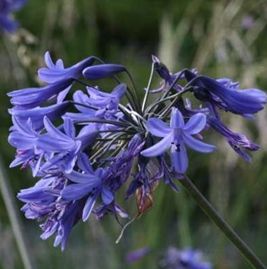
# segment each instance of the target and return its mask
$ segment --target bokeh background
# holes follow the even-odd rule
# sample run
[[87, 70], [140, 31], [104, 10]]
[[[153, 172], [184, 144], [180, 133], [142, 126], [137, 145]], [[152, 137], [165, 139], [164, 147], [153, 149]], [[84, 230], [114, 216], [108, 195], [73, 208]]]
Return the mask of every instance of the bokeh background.
[[[8, 129], [11, 123], [7, 110], [9, 103], [6, 93], [11, 90], [24, 87], [37, 85], [36, 68], [41, 65], [44, 52], [49, 49], [56, 58], [63, 58], [67, 66], [89, 55], [96, 55], [108, 62], [122, 63], [128, 67], [136, 81], [141, 94], [149, 76], [152, 54], [156, 54], [173, 72], [186, 67], [194, 67], [203, 73], [215, 77], [230, 77], [241, 82], [242, 87], [256, 87], [267, 90], [267, 1], [223, 0], [214, 1], [206, 0], [113, 0], [29, 0], [27, 5], [16, 16], [22, 27], [14, 36], [1, 35], [0, 40], [0, 149], [2, 166], [6, 173], [5, 178], [9, 184], [9, 197], [13, 199], [20, 224], [34, 268], [42, 269], [73, 268], [111, 269], [130, 268], [158, 268], [158, 262], [165, 249], [171, 245], [181, 248], [189, 246], [202, 250], [208, 259], [212, 261], [215, 269], [243, 269], [250, 268], [235, 248], [206, 217], [182, 188], [179, 193], [175, 193], [164, 185], [160, 185], [154, 193], [154, 206], [147, 214], [130, 225], [120, 243], [116, 246], [115, 241], [120, 231], [120, 227], [114, 218], [109, 216], [100, 222], [91, 218], [88, 222], [78, 225], [71, 234], [67, 249], [63, 253], [57, 248], [53, 248], [53, 240], [42, 241], [39, 237], [40, 231], [37, 224], [25, 219], [19, 209], [22, 205], [15, 198], [19, 189], [27, 187], [35, 183], [29, 172], [8, 168], [15, 152], [7, 143]], [[258, 114], [253, 122], [246, 122], [237, 116], [225, 119], [233, 130], [245, 132], [262, 146], [262, 150], [254, 154], [253, 163], [249, 165], [235, 155], [226, 143], [215, 135], [208, 139], [218, 145], [218, 151], [209, 156], [190, 154], [191, 162], [189, 174], [193, 180], [219, 211], [234, 227], [263, 260], [267, 264], [267, 164], [267, 110]], [[10, 219], [10, 215], [1, 196], [0, 201], [0, 268], [6, 269], [17, 268], [24, 268], [17, 246]], [[144, 259], [134, 264], [127, 264], [124, 257], [128, 252], [143, 246], [151, 247], [151, 252]], [[134, 216], [135, 212], [135, 200], [125, 201], [125, 206]], [[2, 194], [7, 192], [2, 187]]]

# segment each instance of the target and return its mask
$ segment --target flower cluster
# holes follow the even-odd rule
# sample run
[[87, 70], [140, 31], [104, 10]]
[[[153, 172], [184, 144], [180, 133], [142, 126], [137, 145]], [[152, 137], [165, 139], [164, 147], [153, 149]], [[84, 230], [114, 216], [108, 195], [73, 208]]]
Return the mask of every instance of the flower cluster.
[[210, 263], [203, 260], [203, 256], [201, 252], [196, 250], [190, 249], [186, 249], [180, 250], [174, 247], [169, 247], [167, 250], [161, 263], [162, 268], [171, 269], [212, 269], [212, 265]]
[[25, 4], [27, 0], [0, 0], [0, 26], [3, 30], [8, 32], [12, 32], [16, 30], [18, 26], [18, 23], [13, 19], [12, 14], [14, 12], [20, 9]]
[[[43, 231], [41, 238], [45, 239], [55, 234], [54, 245], [64, 249], [72, 227], [81, 220], [86, 221], [92, 214], [99, 219], [109, 213], [125, 218], [127, 214], [117, 202], [116, 195], [122, 186], [127, 186], [125, 197], [127, 199], [135, 195], [139, 216], [152, 206], [153, 200], [152, 194], [157, 185], [162, 182], [177, 190], [175, 179], [184, 177], [189, 163], [187, 153], [188, 148], [201, 153], [211, 153], [216, 147], [203, 141], [203, 133], [209, 130], [214, 130], [225, 138], [231, 147], [246, 160], [251, 160], [248, 152], [258, 150], [259, 146], [252, 142], [243, 134], [233, 132], [222, 121], [219, 112], [224, 111], [240, 115], [246, 118], [251, 116], [263, 108], [267, 100], [265, 92], [257, 89], [240, 89], [239, 84], [226, 78], [216, 79], [200, 75], [194, 70], [186, 69], [173, 74], [153, 55], [151, 75], [141, 103], [129, 71], [121, 64], [107, 64], [93, 55], [69, 67], [65, 67], [61, 59], [53, 62], [48, 51], [44, 57], [46, 65], [38, 70], [38, 78], [45, 83], [43, 87], [27, 88], [13, 91], [8, 94], [13, 106], [9, 111], [12, 117], [13, 125], [10, 129], [9, 142], [16, 150], [16, 156], [11, 166], [29, 167], [38, 180], [34, 186], [20, 191], [17, 197], [26, 204], [21, 208], [27, 218], [38, 220]], [[151, 90], [151, 81], [156, 74], [163, 80], [159, 88]], [[119, 81], [122, 75], [127, 75], [132, 82], [128, 85]], [[150, 94], [154, 94], [153, 103], [149, 102]], [[194, 98], [194, 107], [188, 97]], [[103, 80], [110, 83], [101, 84]], [[110, 85], [108, 89], [102, 89]]]

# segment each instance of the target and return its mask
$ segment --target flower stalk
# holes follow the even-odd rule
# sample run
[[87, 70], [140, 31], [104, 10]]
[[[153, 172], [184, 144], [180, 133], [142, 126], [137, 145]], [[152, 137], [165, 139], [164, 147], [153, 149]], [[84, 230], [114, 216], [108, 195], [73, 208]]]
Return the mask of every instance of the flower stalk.
[[184, 179], [180, 180], [181, 184], [186, 188], [189, 193], [197, 203], [198, 205], [203, 211], [215, 224], [225, 235], [239, 250], [241, 253], [247, 260], [253, 268], [260, 269], [265, 269], [267, 268], [254, 252], [239, 236], [233, 229], [218, 213], [209, 202], [202, 194], [188, 176], [185, 176]]

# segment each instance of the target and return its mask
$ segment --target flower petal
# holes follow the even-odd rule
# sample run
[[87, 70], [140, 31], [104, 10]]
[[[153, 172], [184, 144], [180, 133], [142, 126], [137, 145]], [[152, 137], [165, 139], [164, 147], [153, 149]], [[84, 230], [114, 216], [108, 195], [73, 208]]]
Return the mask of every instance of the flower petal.
[[101, 193], [101, 197], [104, 203], [104, 204], [108, 205], [109, 204], [114, 200], [114, 196], [113, 194], [108, 188], [104, 187], [103, 188]]
[[48, 117], [45, 116], [44, 119], [44, 125], [46, 129], [50, 136], [51, 134], [51, 136], [55, 138], [54, 139], [58, 140], [56, 139], [63, 141], [61, 140], [66, 141], [71, 141], [72, 139], [66, 135], [64, 134], [55, 127], [51, 122]]
[[191, 136], [187, 134], [183, 133], [183, 139], [187, 146], [194, 150], [199, 151], [197, 152], [209, 153], [215, 150], [216, 147], [212, 145], [208, 144], [205, 143], [200, 141], [201, 140], [196, 139]]
[[66, 175], [66, 176], [70, 181], [82, 184], [91, 185], [97, 185], [100, 181], [98, 177], [96, 175], [92, 174], [85, 174], [79, 173], [75, 171], [74, 171], [71, 173]]
[[171, 151], [171, 158], [174, 169], [177, 173], [185, 173], [188, 167], [188, 158], [185, 146], [183, 143], [181, 143], [178, 151], [175, 145], [172, 146]]
[[171, 118], [170, 123], [170, 127], [173, 128], [183, 128], [184, 126], [184, 119], [182, 113], [176, 108], [172, 108]]
[[63, 198], [64, 199], [69, 201], [78, 200], [82, 198], [86, 195], [92, 190], [92, 186], [85, 184], [71, 184], [67, 186], [66, 186], [63, 190], [61, 194]]
[[184, 130], [187, 133], [192, 135], [193, 134], [197, 134], [205, 127], [206, 123], [206, 116], [202, 113], [198, 113], [194, 115], [193, 115], [185, 125]]
[[117, 85], [113, 90], [111, 93], [111, 95], [117, 97], [119, 99], [121, 99], [125, 93], [127, 89], [127, 87], [125, 83], [120, 83], [122, 84]]
[[142, 151], [141, 154], [146, 157], [152, 157], [157, 156], [163, 154], [164, 151], [168, 149], [171, 145], [173, 138], [172, 132], [164, 138], [160, 141], [152, 146]]
[[171, 130], [167, 125], [166, 123], [165, 123], [161, 120], [157, 118], [149, 118], [146, 124], [148, 131], [154, 135], [154, 136], [161, 137], [165, 137], [166, 135], [166, 134], [170, 133], [170, 129]]
[[70, 118], [64, 118], [64, 123], [63, 127], [64, 127], [65, 134], [73, 139], [75, 138], [75, 128], [73, 123]]
[[96, 195], [90, 195], [87, 200], [83, 209], [82, 218], [83, 221], [85, 222], [89, 217], [93, 209], [96, 202]]

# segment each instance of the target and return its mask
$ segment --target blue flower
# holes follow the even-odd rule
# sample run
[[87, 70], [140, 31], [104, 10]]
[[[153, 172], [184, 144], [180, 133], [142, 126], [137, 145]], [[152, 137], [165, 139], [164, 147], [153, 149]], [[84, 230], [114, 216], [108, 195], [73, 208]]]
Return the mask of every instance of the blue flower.
[[0, 3], [0, 27], [5, 31], [9, 32], [13, 32], [17, 29], [18, 25], [18, 22], [13, 19], [12, 14], [14, 12], [18, 10], [23, 6], [25, 5], [26, 1], [27, 0], [1, 0]]
[[150, 118], [147, 123], [147, 128], [149, 132], [158, 137], [163, 137], [163, 139], [154, 145], [142, 151], [141, 154], [146, 157], [153, 157], [161, 155], [169, 148], [171, 148], [171, 158], [174, 169], [177, 173], [183, 173], [187, 170], [188, 164], [188, 159], [185, 145], [195, 150], [200, 152], [207, 153], [212, 152], [215, 148], [214, 146], [202, 142], [194, 138], [192, 135], [195, 135], [202, 131], [206, 125], [206, 118], [204, 114], [198, 113], [191, 117], [187, 123], [184, 123], [183, 116], [179, 110], [173, 107], [171, 115], [170, 127], [165, 123], [159, 119], [155, 118]]
[[173, 247], [169, 247], [165, 254], [164, 259], [160, 262], [163, 267], [163, 268], [170, 269], [212, 269], [212, 265], [209, 262], [203, 261], [202, 253], [199, 251], [188, 248], [188, 249], [179, 250]]
[[58, 59], [54, 64], [51, 58], [50, 53], [47, 51], [44, 56], [44, 60], [47, 67], [43, 67], [38, 70], [38, 77], [43, 81], [49, 83], [54, 83], [59, 81], [71, 79], [76, 79], [82, 76], [82, 70], [91, 65], [92, 65], [95, 60], [94, 56], [89, 57], [68, 68], [64, 68], [64, 64], [62, 60]]
[[264, 106], [267, 101], [267, 95], [262, 91], [258, 89], [248, 89], [240, 90], [238, 84], [232, 82], [228, 79], [221, 79], [217, 80], [204, 76], [198, 76], [187, 69], [184, 73], [187, 80], [193, 86], [193, 90], [197, 98], [204, 101], [208, 101], [225, 110], [226, 111], [230, 111], [237, 114], [245, 115], [249, 114], [253, 114], [259, 111], [264, 108]]
[[101, 195], [103, 203], [106, 205], [108, 205], [112, 202], [114, 198], [113, 194], [109, 188], [103, 184], [106, 174], [106, 170], [99, 168], [94, 172], [92, 168], [86, 155], [82, 154], [79, 159], [78, 165], [82, 172], [73, 171], [70, 174], [66, 175], [69, 180], [75, 184], [70, 184], [64, 188], [62, 192], [62, 196], [64, 200], [70, 201], [74, 201], [79, 200], [86, 197], [86, 202], [83, 209], [82, 218], [85, 222], [89, 217], [92, 211], [98, 197]]
[[58, 118], [64, 114], [69, 106], [69, 102], [64, 102], [60, 103], [45, 107], [36, 107], [31, 109], [27, 109], [27, 110], [16, 107], [9, 109], [9, 113], [13, 116], [19, 118], [21, 122], [26, 122], [29, 118], [31, 121], [32, 125], [35, 130], [39, 130], [43, 128], [43, 119], [45, 116], [51, 120], [52, 121]]
[[41, 238], [46, 239], [50, 237], [51, 235], [56, 234], [54, 245], [55, 246], [61, 245], [61, 249], [64, 250], [67, 240], [72, 228], [81, 217], [81, 212], [84, 205], [84, 201], [72, 202], [67, 202], [61, 198], [60, 193], [65, 186], [67, 180], [64, 176], [60, 175], [53, 175], [47, 176], [38, 181], [33, 187], [22, 190], [18, 193], [18, 199], [26, 203], [21, 210], [25, 213], [25, 217], [29, 219], [36, 219], [43, 222], [40, 226], [43, 231]]
[[67, 118], [64, 119], [63, 130], [60, 130], [53, 125], [49, 119], [46, 116], [44, 119], [44, 125], [47, 133], [42, 135], [38, 140], [37, 143], [38, 148], [44, 151], [47, 155], [52, 157], [47, 157], [46, 162], [39, 168], [43, 171], [49, 171], [50, 169], [60, 171], [67, 173], [71, 173], [78, 157], [84, 148], [94, 141], [98, 131], [94, 127], [94, 125], [90, 126], [85, 126], [79, 133], [76, 138], [76, 131], [72, 121]]
[[[171, 85], [176, 91], [180, 91], [182, 88], [177, 82], [181, 79], [185, 78], [184, 77], [183, 72], [178, 72], [174, 74], [172, 74], [169, 70], [157, 57], [153, 55], [152, 58], [152, 60], [154, 64], [156, 72], [158, 73], [160, 77], [164, 80], [165, 84], [158, 89], [153, 91], [156, 92], [168, 89]], [[176, 83], [175, 82], [174, 84], [175, 80], [177, 80]]]
[[243, 134], [234, 132], [224, 125], [222, 121], [217, 117], [209, 117], [208, 119], [208, 123], [212, 128], [225, 137], [230, 146], [246, 161], [250, 162], [251, 160], [251, 156], [246, 152], [247, 150], [251, 151], [255, 151], [259, 150], [260, 146], [256, 144], [250, 140]]
[[28, 109], [36, 107], [40, 105], [52, 97], [57, 95], [64, 91], [69, 90], [70, 90], [72, 82], [72, 80], [67, 80], [65, 81], [60, 81], [43, 87], [37, 88], [27, 88], [10, 92], [7, 95], [12, 98], [10, 100], [12, 104], [13, 105], [21, 109]]
[[11, 128], [11, 132], [8, 138], [8, 142], [17, 149], [15, 158], [10, 165], [10, 167], [14, 167], [20, 165], [24, 168], [27, 166], [31, 166], [34, 176], [38, 173], [41, 163], [43, 156], [43, 152], [39, 151], [37, 147], [37, 142], [40, 136], [39, 132], [34, 129], [30, 118], [26, 122], [22, 122], [18, 117], [12, 117], [13, 124], [14, 124]]
[[93, 117], [108, 119], [112, 119], [116, 120], [122, 115], [118, 110], [119, 103], [121, 99], [124, 95], [126, 90], [126, 85], [122, 83], [116, 86], [111, 93], [104, 92], [92, 87], [87, 87], [88, 96], [81, 91], [76, 91], [73, 96], [73, 100], [77, 109], [81, 113], [67, 113], [66, 116], [77, 122], [81, 121], [85, 121]]

